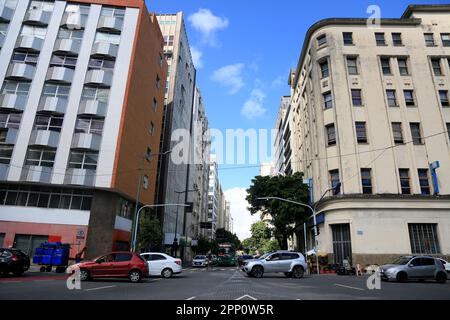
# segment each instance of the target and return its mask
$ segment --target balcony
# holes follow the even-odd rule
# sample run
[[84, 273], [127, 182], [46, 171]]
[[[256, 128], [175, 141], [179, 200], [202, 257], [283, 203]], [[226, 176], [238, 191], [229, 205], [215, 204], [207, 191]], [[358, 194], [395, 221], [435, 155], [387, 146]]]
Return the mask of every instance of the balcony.
[[49, 81], [60, 83], [71, 83], [74, 75], [74, 70], [68, 68], [62, 67], [52, 67], [50, 68], [49, 68], [47, 73], [46, 80]]
[[78, 112], [79, 115], [84, 115], [95, 116], [104, 117], [106, 116], [107, 104], [103, 102], [101, 102], [97, 100], [82, 100], [80, 104], [80, 106]]
[[54, 51], [57, 53], [61, 53], [73, 55], [77, 56], [79, 53], [81, 45], [81, 40], [77, 39], [57, 39], [55, 45]]
[[7, 133], [3, 136], [2, 137], [1, 143], [8, 144], [15, 144], [17, 141], [18, 131], [20, 130], [13, 128], [0, 128], [2, 132], [6, 132]]
[[52, 172], [52, 168], [50, 167], [32, 166], [28, 165], [23, 168], [21, 175], [21, 180], [24, 181], [31, 182], [50, 183]]
[[51, 16], [52, 12], [45, 11], [38, 9], [30, 9], [25, 15], [23, 22], [26, 24], [38, 26], [47, 26], [49, 23]]
[[26, 51], [35, 52], [39, 52], [41, 49], [43, 44], [43, 40], [39, 38], [31, 36], [27, 36], [23, 35], [25, 36], [19, 36], [16, 42], [15, 48], [17, 49], [21, 49]]
[[89, 70], [86, 76], [86, 80], [85, 83], [88, 84], [104, 87], [111, 87], [112, 83], [113, 73], [111, 70], [105, 70], [96, 69], [92, 70]]
[[4, 94], [0, 94], [0, 108], [5, 109], [17, 111], [23, 111], [25, 108], [27, 101], [28, 96], [27, 95], [23, 95], [11, 94], [8, 93]]
[[123, 23], [123, 18], [120, 18], [103, 16], [101, 17], [100, 17], [97, 29], [100, 31], [112, 32], [116, 32], [120, 33], [122, 31]]
[[94, 56], [106, 57], [111, 58], [116, 58], [118, 53], [118, 45], [110, 44], [112, 43], [102, 42], [97, 42], [93, 45], [92, 54]]
[[68, 29], [75, 30], [80, 30], [85, 28], [87, 20], [87, 16], [79, 13], [73, 12], [66, 12], [63, 16], [61, 23], [61, 27], [62, 25]]
[[35, 66], [22, 63], [12, 62], [9, 66], [6, 74], [6, 78], [13, 80], [17, 80], [32, 81], [33, 78], [35, 73], [36, 68]]
[[60, 134], [59, 132], [47, 130], [33, 130], [31, 134], [30, 142], [29, 144], [33, 146], [42, 146], [46, 147], [57, 148], [58, 146]]
[[101, 140], [101, 136], [97, 134], [79, 133], [75, 133], [73, 137], [71, 148], [81, 149], [85, 149], [94, 150], [98, 151], [100, 148]]
[[1, 5], [0, 8], [0, 22], [10, 22], [14, 14], [14, 10], [4, 5]]
[[40, 100], [38, 107], [38, 111], [56, 113], [60, 114], [64, 114], [68, 103], [68, 99], [66, 98], [52, 97], [42, 97]]
[[64, 180], [64, 184], [71, 185], [73, 185], [94, 186], [95, 178], [95, 171], [93, 170], [79, 169], [74, 168], [70, 168], [66, 170], [66, 174]]
[[9, 171], [9, 165], [7, 164], [0, 164], [0, 180], [7, 180], [8, 175]]

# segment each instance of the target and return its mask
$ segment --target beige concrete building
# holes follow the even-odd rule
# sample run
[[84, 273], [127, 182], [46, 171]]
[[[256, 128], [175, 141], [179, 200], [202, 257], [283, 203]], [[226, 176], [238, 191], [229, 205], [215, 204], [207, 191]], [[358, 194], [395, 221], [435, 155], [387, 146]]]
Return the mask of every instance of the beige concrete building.
[[[328, 254], [331, 261], [338, 263], [349, 256], [354, 264], [383, 263], [395, 256], [403, 254], [423, 254], [450, 255], [450, 119], [448, 92], [450, 86], [450, 5], [410, 6], [400, 19], [381, 19], [380, 27], [367, 26], [367, 19], [328, 19], [317, 22], [307, 33], [297, 69], [291, 72], [289, 83], [291, 87], [291, 114], [293, 125], [293, 171], [303, 171], [313, 182], [313, 196], [315, 203], [326, 193], [325, 199], [318, 204], [318, 220], [319, 224], [318, 249]], [[336, 196], [328, 190], [339, 182], [343, 183], [340, 194]], [[433, 169], [438, 160], [440, 167]], [[310, 238], [308, 250], [313, 246]], [[304, 240], [298, 239], [299, 247]]]

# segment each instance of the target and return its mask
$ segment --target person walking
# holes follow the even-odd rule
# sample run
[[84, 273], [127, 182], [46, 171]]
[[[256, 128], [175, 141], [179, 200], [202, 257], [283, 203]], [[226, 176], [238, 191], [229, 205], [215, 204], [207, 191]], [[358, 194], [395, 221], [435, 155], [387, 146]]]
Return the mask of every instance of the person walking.
[[208, 263], [207, 265], [207, 269], [210, 270], [212, 263], [212, 254], [211, 249], [208, 253], [207, 258]]

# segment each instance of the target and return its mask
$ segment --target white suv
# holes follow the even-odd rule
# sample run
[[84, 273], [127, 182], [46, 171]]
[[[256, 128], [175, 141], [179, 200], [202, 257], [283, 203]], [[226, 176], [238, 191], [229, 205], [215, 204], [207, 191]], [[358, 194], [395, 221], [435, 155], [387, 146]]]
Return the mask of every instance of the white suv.
[[182, 262], [180, 259], [174, 258], [166, 254], [162, 253], [141, 253], [140, 255], [146, 260], [149, 268], [149, 276], [161, 276], [164, 278], [171, 278], [175, 274], [180, 274], [182, 271]]
[[242, 269], [248, 276], [259, 278], [263, 277], [264, 273], [284, 273], [286, 277], [301, 278], [303, 277], [304, 273], [307, 269], [307, 264], [304, 257], [301, 253], [288, 251], [279, 251], [265, 254], [258, 259], [248, 260], [245, 261]]

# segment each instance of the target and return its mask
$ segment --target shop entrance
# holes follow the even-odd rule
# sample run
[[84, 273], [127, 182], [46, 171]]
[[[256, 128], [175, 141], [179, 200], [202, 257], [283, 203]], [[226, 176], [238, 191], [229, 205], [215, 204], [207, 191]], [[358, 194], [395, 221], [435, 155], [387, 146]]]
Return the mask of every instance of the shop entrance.
[[338, 264], [342, 264], [343, 260], [347, 259], [351, 265], [352, 261], [352, 252], [351, 243], [350, 224], [337, 224], [335, 225], [331, 225], [332, 231], [333, 250], [334, 256], [334, 262]]

